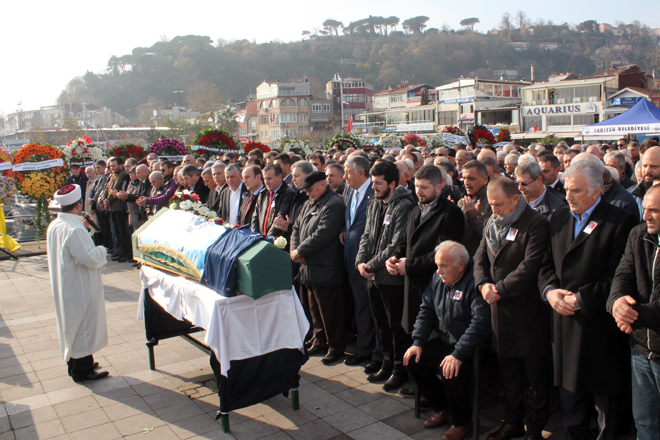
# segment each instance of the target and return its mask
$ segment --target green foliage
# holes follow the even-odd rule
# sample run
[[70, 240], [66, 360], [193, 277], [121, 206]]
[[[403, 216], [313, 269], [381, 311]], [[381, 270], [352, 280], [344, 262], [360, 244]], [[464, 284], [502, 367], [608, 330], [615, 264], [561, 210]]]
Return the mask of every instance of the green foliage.
[[560, 142], [564, 140], [564, 138], [557, 137], [551, 134], [549, 134], [540, 140], [540, 143], [547, 144], [551, 144], [556, 145]]
[[480, 22], [479, 18], [474, 17], [470, 17], [472, 18], [468, 18], [461, 20], [460, 25], [471, 29], [469, 30], [474, 30], [474, 28], [475, 24]]

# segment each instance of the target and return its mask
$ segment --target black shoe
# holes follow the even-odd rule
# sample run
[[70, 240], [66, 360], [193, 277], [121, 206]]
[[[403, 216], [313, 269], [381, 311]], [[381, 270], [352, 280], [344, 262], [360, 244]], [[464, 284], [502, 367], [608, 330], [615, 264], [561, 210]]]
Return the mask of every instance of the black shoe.
[[94, 362], [93, 367], [93, 369], [95, 369], [99, 367], [99, 363], [98, 362]]
[[376, 373], [380, 370], [382, 365], [382, 361], [375, 361], [373, 360], [368, 363], [364, 369], [365, 374], [369, 374], [368, 375]]
[[383, 366], [377, 373], [367, 376], [367, 380], [372, 383], [377, 382], [381, 382], [386, 381], [391, 377], [392, 373], [392, 369], [391, 365], [390, 367]]
[[422, 398], [420, 401], [419, 406], [421, 410], [425, 410], [433, 408], [432, 407], [431, 403], [427, 400]]
[[321, 362], [325, 365], [331, 365], [339, 361], [344, 355], [343, 353], [336, 351], [329, 351], [321, 360]]
[[124, 258], [122, 254], [118, 254], [120, 255], [114, 256], [113, 255], [112, 260], [115, 261], [120, 260], [118, 259]]
[[131, 261], [129, 260], [125, 257], [121, 256], [123, 257], [119, 257], [121, 258], [115, 260], [116, 262], [121, 263], [127, 262]]
[[96, 380], [104, 378], [108, 376], [110, 372], [106, 371], [96, 372], [97, 371], [93, 371], [85, 375], [77, 376], [73, 376], [73, 380], [76, 382], [82, 382], [88, 380]]
[[307, 352], [308, 356], [312, 356], [320, 354], [326, 354], [327, 352], [327, 347], [323, 346], [312, 346]]
[[358, 354], [354, 354], [356, 355], [349, 356], [344, 362], [344, 364], [350, 366], [354, 366], [366, 361], [370, 360], [370, 356], [366, 357], [367, 356], [362, 356]]
[[397, 390], [407, 382], [408, 378], [407, 374], [403, 373], [395, 373], [387, 380], [383, 386], [384, 391], [389, 392]]
[[415, 391], [416, 391], [414, 387], [409, 387], [405, 388], [401, 388], [398, 392], [399, 395], [405, 398], [414, 398], [415, 396]]

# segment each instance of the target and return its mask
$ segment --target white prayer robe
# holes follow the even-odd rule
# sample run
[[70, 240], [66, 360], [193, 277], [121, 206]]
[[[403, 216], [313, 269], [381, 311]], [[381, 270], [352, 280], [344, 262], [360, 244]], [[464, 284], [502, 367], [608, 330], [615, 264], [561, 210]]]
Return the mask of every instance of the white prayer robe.
[[66, 362], [71, 358], [80, 358], [93, 354], [108, 344], [103, 286], [100, 268], [107, 263], [105, 247], [95, 246], [87, 230], [82, 223], [82, 218], [76, 214], [61, 213], [49, 226], [47, 232], [47, 249], [49, 270], [57, 320], [59, 341], [62, 356]]

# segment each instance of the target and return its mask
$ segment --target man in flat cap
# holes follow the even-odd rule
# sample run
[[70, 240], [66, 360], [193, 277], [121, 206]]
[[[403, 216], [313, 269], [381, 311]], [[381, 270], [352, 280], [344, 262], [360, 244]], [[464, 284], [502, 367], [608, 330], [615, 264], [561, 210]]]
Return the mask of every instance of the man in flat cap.
[[345, 205], [332, 189], [327, 185], [325, 172], [313, 171], [306, 176], [300, 189], [305, 191], [309, 198], [305, 203], [294, 224], [291, 239], [290, 254], [292, 262], [300, 264], [299, 274], [301, 283], [307, 287], [314, 334], [309, 354], [325, 354], [321, 362], [327, 365], [335, 363], [343, 357], [346, 346], [344, 303], [342, 288], [343, 279], [342, 270], [342, 249], [339, 237], [344, 221]]
[[55, 194], [54, 198], [61, 206], [61, 213], [49, 226], [47, 232], [47, 251], [49, 271], [55, 304], [59, 341], [62, 356], [68, 364], [69, 375], [77, 382], [100, 379], [109, 375], [107, 371], [98, 372], [94, 369], [99, 365], [93, 361], [93, 353], [108, 345], [103, 286], [100, 268], [106, 264], [106, 249], [101, 246], [95, 246], [87, 229], [89, 225], [82, 217], [82, 191], [79, 185], [66, 185]]

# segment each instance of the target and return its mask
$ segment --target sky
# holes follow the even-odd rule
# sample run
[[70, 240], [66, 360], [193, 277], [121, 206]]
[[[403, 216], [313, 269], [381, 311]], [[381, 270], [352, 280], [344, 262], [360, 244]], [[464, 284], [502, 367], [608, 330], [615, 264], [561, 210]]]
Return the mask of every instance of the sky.
[[259, 43], [277, 39], [285, 42], [299, 40], [303, 30], [321, 29], [324, 21], [330, 18], [346, 23], [370, 16], [397, 16], [402, 20], [419, 15], [429, 16], [427, 27], [439, 28], [445, 23], [454, 29], [460, 29], [460, 20], [475, 16], [481, 20], [475, 27], [476, 31], [485, 32], [498, 26], [503, 13], [508, 12], [512, 15], [522, 9], [532, 21], [540, 18], [558, 23], [578, 23], [592, 19], [600, 23], [631, 22], [635, 19], [652, 28], [660, 28], [660, 9], [656, 0], [637, 0], [633, 7], [622, 7], [621, 0], [602, 0], [597, 3], [571, 0], [557, 0], [549, 2], [511, 0], [506, 3], [480, 0], [463, 0], [457, 8], [456, 3], [442, 0], [334, 0], [330, 2], [314, 0], [246, 1], [210, 0], [182, 1], [160, 0], [115, 0], [108, 2], [94, 2], [75, 0], [34, 0], [5, 2], [2, 8], [3, 17], [0, 33], [3, 43], [0, 52], [0, 114], [15, 112], [20, 101], [22, 110], [29, 110], [56, 103], [56, 98], [71, 79], [88, 71], [103, 73], [112, 54], [119, 56], [129, 53], [136, 47], [149, 47], [164, 36], [172, 38], [178, 35], [205, 35], [217, 40], [249, 39]]

